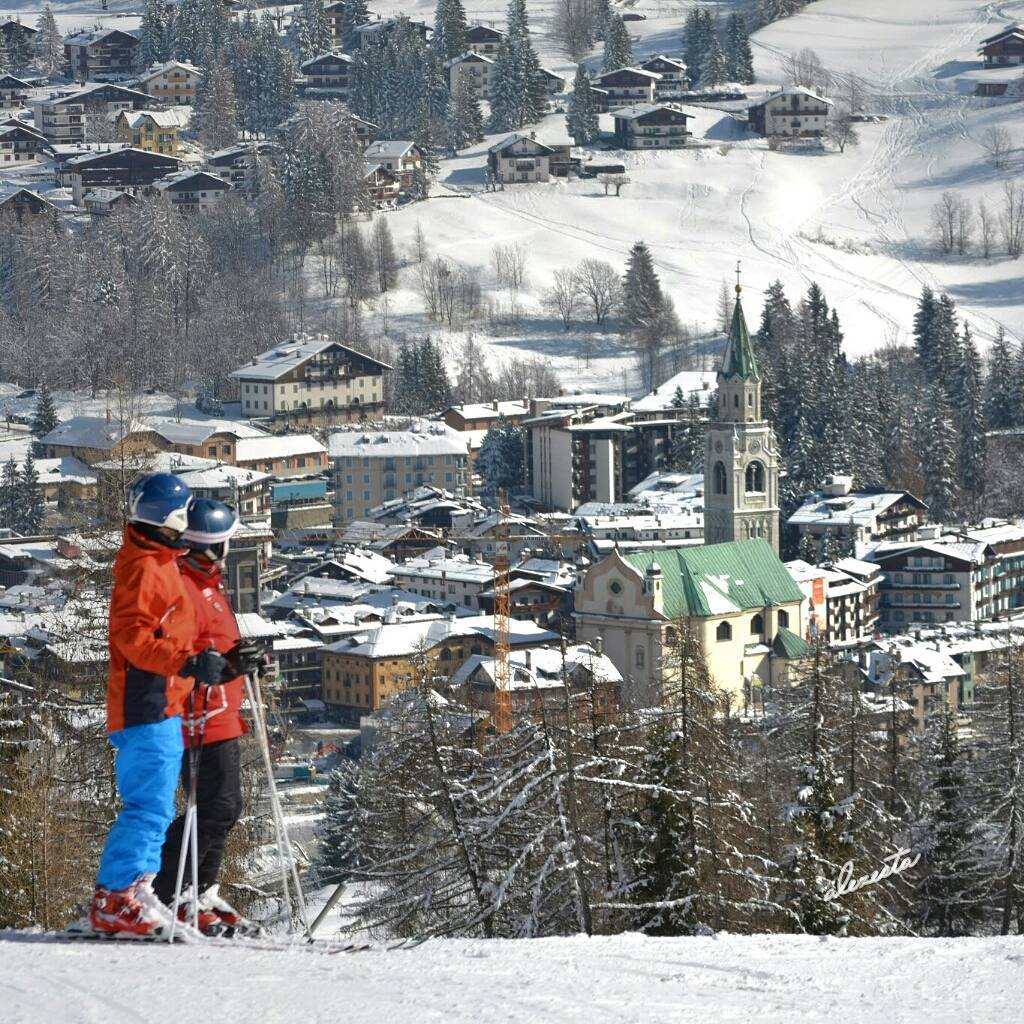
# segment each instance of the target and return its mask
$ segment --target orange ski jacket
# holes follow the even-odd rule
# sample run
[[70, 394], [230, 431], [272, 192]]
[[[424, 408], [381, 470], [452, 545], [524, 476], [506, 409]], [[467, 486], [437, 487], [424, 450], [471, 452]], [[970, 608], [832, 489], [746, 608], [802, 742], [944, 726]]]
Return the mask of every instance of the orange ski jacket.
[[[221, 569], [213, 564], [204, 564], [186, 555], [178, 561], [182, 578], [195, 612], [198, 646], [202, 649], [213, 647], [222, 655], [231, 650], [240, 640], [239, 628], [230, 604], [230, 599], [223, 590]], [[238, 676], [225, 683], [198, 690], [193, 725], [197, 732], [201, 717], [205, 716], [203, 745], [239, 737], [247, 730], [241, 718], [240, 709], [244, 692], [244, 679]], [[190, 746], [187, 714], [185, 720], [185, 745]]]
[[150, 540], [129, 525], [125, 530], [124, 541], [113, 566], [114, 583], [109, 616], [110, 665], [107, 692], [107, 730], [112, 733], [131, 726], [152, 723], [181, 714], [186, 697], [193, 687], [193, 680], [176, 675], [188, 657], [199, 652], [194, 611], [177, 567], [178, 551]]

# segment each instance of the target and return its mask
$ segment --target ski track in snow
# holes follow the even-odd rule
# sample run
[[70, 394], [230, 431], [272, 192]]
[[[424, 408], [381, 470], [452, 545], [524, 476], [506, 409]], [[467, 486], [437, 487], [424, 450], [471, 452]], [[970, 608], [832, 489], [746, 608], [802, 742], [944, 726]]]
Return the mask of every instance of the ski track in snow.
[[804, 936], [772, 936], [654, 939], [633, 934], [589, 939], [582, 937], [509, 941], [440, 940], [388, 953], [379, 949], [340, 957], [301, 950], [115, 944], [97, 946], [21, 941], [18, 933], [0, 932], [0, 1016], [6, 1024], [171, 1024], [206, 1024], [223, 1019], [266, 1024], [335, 1024], [347, 1020], [395, 1024], [688, 1024], [695, 1022], [779, 1024], [848, 1021], [852, 1024], [1002, 1024], [1017, 1019], [1024, 994], [1024, 959], [1019, 938], [947, 940], [907, 939], [822, 939]]

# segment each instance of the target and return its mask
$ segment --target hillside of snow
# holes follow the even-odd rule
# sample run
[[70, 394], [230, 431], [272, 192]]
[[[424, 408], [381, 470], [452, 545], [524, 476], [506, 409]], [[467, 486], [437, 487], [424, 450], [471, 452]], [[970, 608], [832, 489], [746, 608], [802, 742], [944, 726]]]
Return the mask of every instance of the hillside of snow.
[[433, 941], [412, 949], [334, 955], [308, 948], [280, 951], [127, 944], [46, 944], [15, 933], [0, 933], [0, 1015], [7, 1024], [135, 1024], [210, 1024], [213, 1020], [265, 1024], [337, 1024], [341, 1021], [393, 1024], [655, 1024], [702, 1022], [900, 1024], [904, 1022], [999, 1024], [1018, 1019], [1024, 995], [1024, 955], [1019, 938], [946, 940], [882, 939], [825, 939], [789, 936], [656, 939], [633, 935], [509, 941]]
[[[840, 314], [848, 353], [858, 355], [907, 338], [917, 297], [925, 283], [951, 294], [984, 347], [1000, 323], [1015, 337], [1024, 337], [1024, 296], [1020, 261], [1001, 255], [940, 256], [932, 239], [931, 208], [949, 189], [974, 205], [983, 197], [997, 210], [1003, 184], [1024, 168], [1024, 100], [979, 98], [969, 94], [978, 73], [977, 42], [1011, 21], [1024, 20], [1024, 0], [856, 0], [818, 0], [796, 16], [770, 25], [753, 35], [758, 81], [747, 90], [754, 100], [784, 81], [779, 59], [805, 46], [817, 51], [842, 91], [851, 74], [864, 79], [871, 109], [888, 119], [859, 126], [860, 145], [843, 153], [813, 149], [775, 152], [745, 130], [742, 103], [694, 110], [694, 147], [682, 152], [626, 152], [590, 147], [592, 159], [625, 162], [631, 182], [617, 199], [592, 180], [515, 185], [493, 193], [484, 190], [486, 151], [496, 136], [442, 163], [433, 198], [386, 215], [401, 251], [409, 252], [420, 227], [432, 252], [477, 271], [488, 301], [501, 308], [511, 301], [497, 287], [490, 257], [495, 244], [520, 243], [530, 255], [525, 286], [516, 298], [521, 317], [492, 316], [470, 326], [491, 360], [539, 358], [552, 365], [565, 384], [635, 393], [642, 388], [636, 368], [614, 324], [596, 330], [583, 319], [567, 333], [541, 302], [554, 271], [593, 257], [623, 268], [630, 245], [644, 239], [682, 321], [697, 336], [712, 332], [721, 282], [731, 281], [737, 259], [743, 262], [748, 317], [756, 324], [762, 289], [779, 277], [794, 299], [816, 280]], [[366, 314], [372, 328], [409, 333], [433, 332], [454, 359], [466, 336], [427, 321], [414, 267], [407, 269], [398, 291]], [[690, 2], [639, 0], [630, 7], [647, 19], [628, 23], [636, 57], [681, 52], [681, 28]], [[533, 39], [544, 64], [570, 79], [574, 68], [559, 52], [550, 32], [556, 0], [530, 0]], [[982, 137], [990, 127], [1006, 127], [1015, 145], [1008, 169], [996, 170], [985, 161]], [[433, 20], [434, 0], [372, 0], [371, 11]], [[504, 25], [504, 0], [464, 0], [469, 19]], [[63, 25], [94, 21], [98, 4], [72, 0], [56, 4]], [[564, 115], [556, 111], [535, 128], [540, 140], [566, 140]], [[0, 0], [31, 24], [39, 3]], [[108, 16], [128, 27], [141, 5], [116, 2], [123, 16]], [[318, 260], [308, 261], [310, 297], [320, 295]], [[732, 0], [711, 6], [721, 15], [748, 5]], [[600, 47], [588, 62], [600, 64]]]
[[[632, 181], [620, 198], [606, 197], [597, 181], [558, 181], [483, 192], [486, 148], [496, 137], [443, 163], [434, 200], [388, 215], [397, 239], [408, 247], [419, 223], [437, 253], [481, 270], [487, 286], [491, 248], [517, 241], [530, 251], [529, 294], [520, 297], [529, 321], [492, 339], [496, 356], [520, 353], [552, 359], [566, 381], [626, 389], [638, 386], [616, 337], [576, 330], [566, 336], [557, 322], [545, 318], [538, 301], [554, 270], [593, 256], [622, 267], [633, 241], [646, 240], [684, 324], [705, 332], [713, 327], [718, 290], [742, 259], [750, 317], [759, 316], [758, 293], [779, 277], [795, 297], [816, 279], [840, 313], [849, 354], [861, 354], [908, 336], [914, 307], [924, 283], [952, 294], [984, 346], [1000, 322], [1016, 337], [1024, 336], [1024, 297], [1020, 262], [1001, 255], [941, 257], [932, 241], [931, 210], [945, 189], [998, 206], [1001, 183], [1024, 165], [1021, 101], [981, 99], [964, 93], [962, 76], [978, 68], [977, 42], [1012, 20], [1024, 19], [1024, 2], [982, 4], [968, 0], [819, 0], [800, 14], [762, 29], [753, 38], [759, 81], [748, 90], [755, 99], [783, 81], [779, 57], [807, 45], [817, 51], [840, 85], [853, 73], [865, 80], [873, 108], [889, 119], [859, 126], [861, 144], [843, 153], [814, 151], [769, 152], [765, 140], [749, 136], [732, 109], [697, 109], [694, 138], [709, 145], [680, 152], [606, 152], [595, 146], [594, 158], [624, 161]], [[637, 57], [681, 50], [680, 30], [687, 6], [641, 2], [635, 5], [649, 20], [628, 24]], [[541, 61], [568, 77], [572, 70], [547, 35], [553, 3], [543, 0], [528, 7]], [[1007, 172], [988, 167], [980, 141], [986, 127], [1005, 125], [1017, 147]], [[410, 330], [423, 325], [413, 280], [407, 276], [408, 292], [389, 308], [390, 321]], [[466, 0], [469, 16], [502, 23], [502, 3]], [[536, 129], [541, 140], [565, 139], [564, 116], [554, 113]], [[429, 20], [433, 4], [392, 5]]]

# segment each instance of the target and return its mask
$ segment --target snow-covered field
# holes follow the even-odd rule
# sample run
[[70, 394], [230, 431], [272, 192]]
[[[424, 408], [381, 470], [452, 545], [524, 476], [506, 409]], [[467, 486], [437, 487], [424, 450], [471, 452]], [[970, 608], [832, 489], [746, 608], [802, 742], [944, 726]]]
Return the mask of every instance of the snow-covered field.
[[785, 937], [655, 939], [638, 936], [501, 941], [434, 941], [409, 950], [332, 955], [306, 949], [275, 951], [187, 947], [41, 944], [0, 933], [0, 1003], [5, 1024], [129, 1024], [206, 1024], [217, 1020], [275, 1024], [337, 1024], [342, 1021], [394, 1024], [656, 1024], [691, 1022], [782, 1024], [817, 1022], [860, 1024], [1002, 1024], [1019, 1019], [1024, 992], [1024, 954], [1018, 938], [951, 940], [875, 939], [850, 940]]

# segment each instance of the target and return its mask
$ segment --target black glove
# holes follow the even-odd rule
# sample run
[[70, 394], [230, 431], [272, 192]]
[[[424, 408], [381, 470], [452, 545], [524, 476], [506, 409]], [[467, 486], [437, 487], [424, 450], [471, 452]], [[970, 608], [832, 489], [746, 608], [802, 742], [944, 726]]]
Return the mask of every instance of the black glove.
[[215, 685], [220, 683], [222, 674], [227, 663], [225, 658], [212, 647], [187, 659], [178, 674], [184, 677], [190, 677], [195, 679], [197, 685]]
[[226, 663], [225, 677], [219, 681], [225, 682], [240, 675], [262, 674], [267, 660], [264, 651], [257, 645], [251, 642], [240, 641], [225, 654]]

